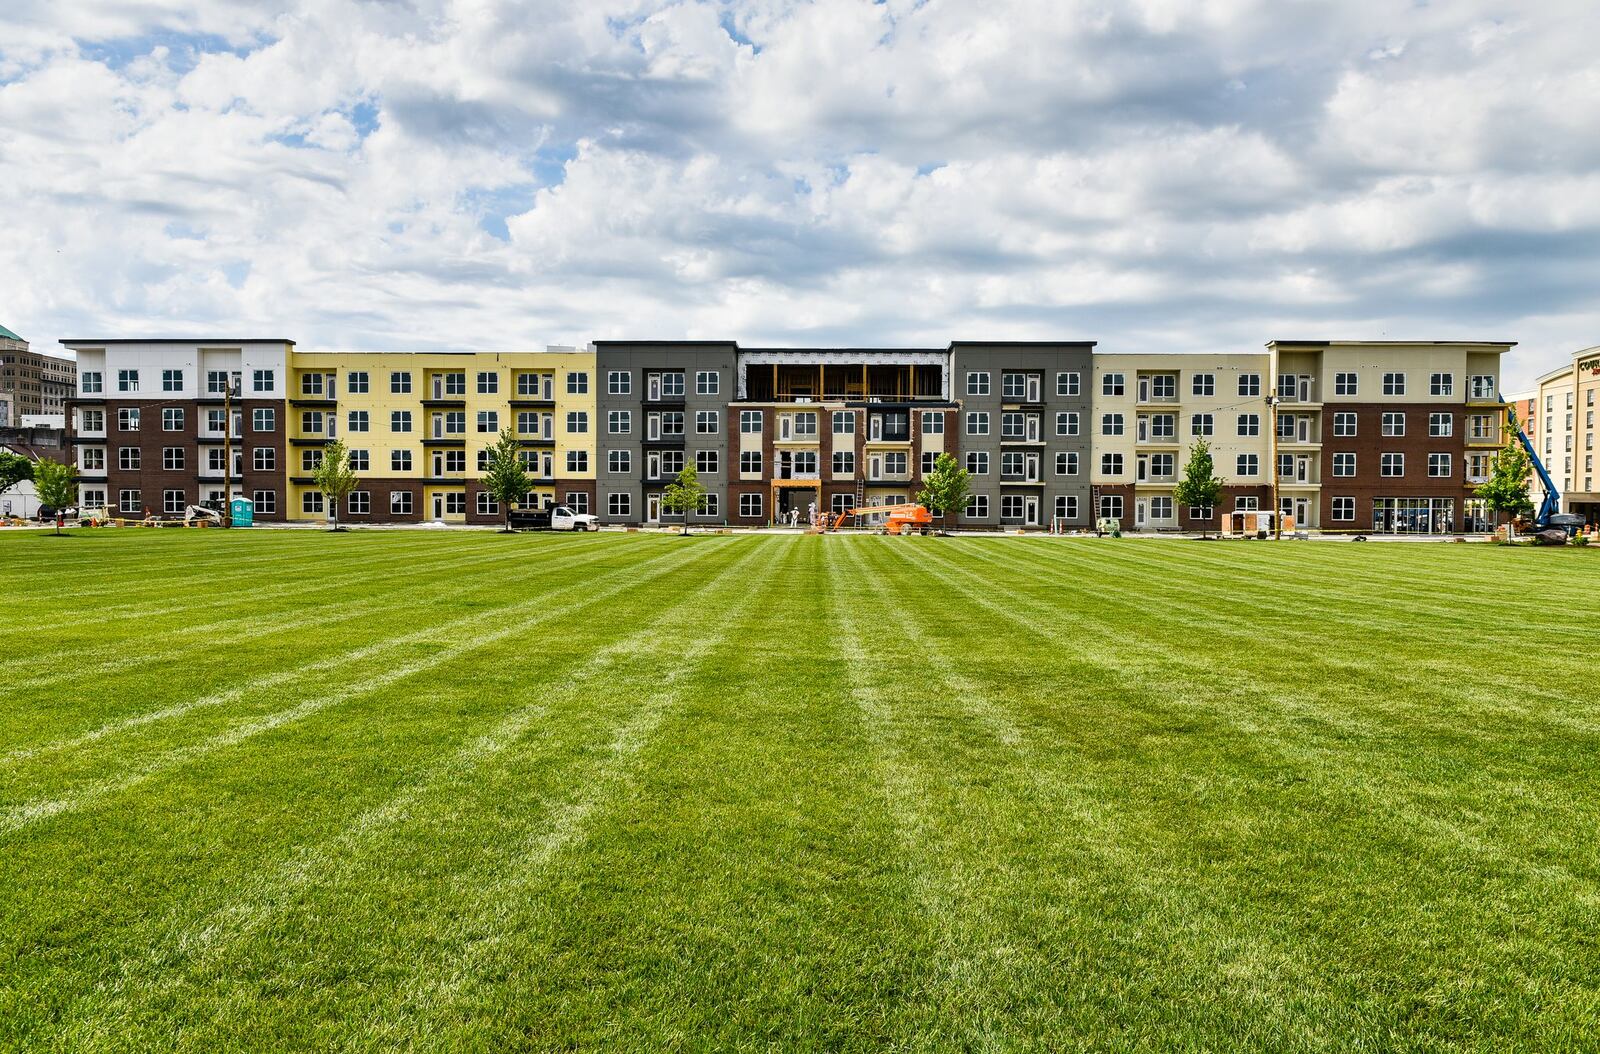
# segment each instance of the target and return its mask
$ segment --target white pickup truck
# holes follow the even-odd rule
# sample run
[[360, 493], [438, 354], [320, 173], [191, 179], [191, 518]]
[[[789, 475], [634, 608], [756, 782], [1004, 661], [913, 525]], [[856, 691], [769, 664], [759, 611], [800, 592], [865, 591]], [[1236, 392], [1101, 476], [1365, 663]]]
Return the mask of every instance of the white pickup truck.
[[562, 504], [543, 509], [515, 509], [509, 513], [509, 524], [512, 528], [563, 531], [596, 531], [600, 528], [596, 517], [586, 513], [577, 513]]

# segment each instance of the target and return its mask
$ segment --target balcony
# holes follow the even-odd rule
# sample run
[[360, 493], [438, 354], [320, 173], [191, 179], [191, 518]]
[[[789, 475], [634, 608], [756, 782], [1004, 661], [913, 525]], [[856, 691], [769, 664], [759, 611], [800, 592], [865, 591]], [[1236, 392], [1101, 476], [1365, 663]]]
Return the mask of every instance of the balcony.
[[1045, 481], [1036, 474], [1011, 474], [1001, 473], [1000, 480], [1003, 485], [1043, 485]]
[[466, 400], [464, 396], [436, 396], [432, 398], [422, 398], [421, 403], [422, 407], [431, 408], [463, 409], [466, 405]]
[[302, 395], [289, 399], [289, 404], [294, 407], [299, 407], [313, 409], [332, 409], [336, 407], [336, 398], [319, 395]]
[[516, 409], [552, 409], [555, 405], [554, 398], [531, 395], [517, 395], [508, 400], [509, 407]]

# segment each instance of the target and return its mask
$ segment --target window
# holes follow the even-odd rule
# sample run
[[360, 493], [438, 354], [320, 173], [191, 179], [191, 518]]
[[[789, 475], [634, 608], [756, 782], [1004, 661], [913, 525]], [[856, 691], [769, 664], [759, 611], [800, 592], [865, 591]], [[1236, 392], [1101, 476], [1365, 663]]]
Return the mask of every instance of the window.
[[1177, 375], [1169, 374], [1159, 374], [1151, 377], [1151, 398], [1158, 400], [1176, 400]]
[[1405, 436], [1405, 412], [1384, 412], [1382, 416], [1381, 435], [1388, 437]]
[[[537, 399], [540, 395], [541, 389], [541, 374], [521, 372], [517, 374], [517, 394], [519, 398]], [[623, 386], [624, 390], [618, 394], [627, 394], [628, 380], [629, 375], [625, 373], [620, 373], [624, 380]]]
[[967, 412], [966, 419], [967, 423], [966, 430], [968, 435], [989, 435], [989, 413], [980, 411]]
[[1430, 395], [1437, 397], [1447, 397], [1453, 395], [1453, 373], [1432, 373], [1430, 379]]
[[348, 432], [369, 432], [369, 412], [365, 410], [348, 412]]
[[990, 394], [990, 376], [988, 372], [968, 372], [966, 376], [966, 391], [968, 396], [985, 396]]
[[1120, 413], [1108, 413], [1102, 415], [1101, 434], [1107, 436], [1119, 436], [1125, 433], [1124, 415]]
[[698, 410], [696, 414], [696, 434], [719, 434], [719, 415], [717, 410]]
[[850, 435], [855, 433], [856, 427], [856, 414], [852, 411], [833, 411], [832, 416], [832, 432], [836, 435]]
[[302, 494], [302, 511], [307, 514], [321, 514], [324, 510], [324, 494], [319, 491], [308, 491]]
[[925, 451], [920, 454], [919, 461], [919, 475], [926, 476], [934, 471], [937, 459], [940, 456], [938, 451]]
[[1173, 499], [1169, 496], [1155, 496], [1151, 498], [1150, 514], [1152, 519], [1161, 520], [1169, 520], [1173, 518], [1174, 514]]
[[586, 515], [589, 511], [589, 495], [585, 492], [567, 492], [565, 496], [567, 506], [575, 513]]
[[135, 392], [139, 390], [139, 371], [135, 369], [123, 369], [118, 371], [118, 390], [122, 392]]
[[258, 515], [276, 513], [276, 496], [275, 491], [267, 490], [255, 490], [253, 496], [254, 512]]
[[976, 476], [989, 474], [989, 451], [967, 451], [966, 456], [966, 469], [969, 474]]
[[[609, 395], [631, 395], [631, 371], [609, 371], [607, 382]], [[519, 385], [523, 377], [533, 376], [525, 374], [519, 377]]]
[[301, 375], [301, 394], [311, 396], [322, 396], [324, 392], [324, 375], [320, 373], [314, 373], [308, 372]]
[[352, 371], [347, 373], [346, 388], [350, 394], [369, 394], [369, 374], [365, 371]]
[[631, 497], [628, 493], [614, 492], [607, 495], [607, 514], [611, 516], [624, 517], [631, 515]]
[[[885, 476], [898, 476], [907, 474], [907, 456], [905, 452], [885, 452], [883, 456], [883, 472]], [[809, 455], [801, 453], [796, 455], [797, 465], [800, 459]]]
[[1002, 373], [1002, 386], [1003, 398], [1007, 401], [1022, 401], [1026, 399], [1028, 387], [1028, 375], [1020, 372], [1007, 371]]
[[1261, 383], [1259, 374], [1251, 373], [1242, 373], [1238, 379], [1238, 395], [1246, 397], [1259, 397], [1261, 393]]
[[1356, 454], [1352, 452], [1333, 453], [1332, 460], [1332, 475], [1336, 477], [1354, 477], [1356, 473]]
[[80, 449], [80, 465], [83, 470], [101, 472], [105, 471], [105, 452], [104, 448], [85, 447]]
[[1259, 475], [1259, 456], [1255, 454], [1239, 454], [1236, 459], [1236, 474], [1241, 477]]
[[1058, 372], [1056, 376], [1056, 391], [1058, 396], [1069, 397], [1075, 397], [1079, 395], [1081, 390], [1080, 383], [1080, 374], [1076, 372]]
[[81, 391], [85, 394], [92, 394], [103, 393], [103, 374], [99, 372], [86, 372], [80, 375]]
[[566, 469], [569, 474], [582, 473], [588, 471], [588, 451], [566, 451]]
[[696, 452], [696, 472], [702, 475], [714, 475], [720, 472], [720, 463], [719, 452], [715, 450], [702, 450]]
[[271, 408], [257, 408], [252, 411], [252, 429], [257, 432], [271, 432], [275, 430], [275, 410]]
[[477, 491], [475, 498], [475, 511], [479, 516], [499, 515], [498, 503], [488, 491]]
[[832, 513], [840, 514], [854, 508], [854, 495], [847, 493], [834, 493], [831, 498], [830, 505]]
[[443, 390], [443, 395], [447, 397], [458, 397], [466, 395], [466, 380], [464, 372], [450, 372], [442, 374]]
[[1079, 474], [1079, 453], [1075, 451], [1062, 451], [1055, 454], [1055, 471], [1057, 475], [1075, 476]]
[[162, 408], [162, 430], [167, 431], [182, 431], [184, 426], [184, 408]]
[[163, 512], [169, 514], [184, 514], [186, 504], [185, 493], [182, 489], [169, 489], [163, 491]]
[[975, 494], [977, 495], [969, 495], [964, 512], [965, 516], [969, 518], [987, 518], [989, 514], [989, 499], [987, 495]]
[[1001, 434], [1003, 438], [1020, 440], [1025, 437], [1026, 415], [1018, 412], [1006, 412], [1002, 414]]
[[140, 491], [135, 489], [125, 489], [119, 491], [119, 510], [125, 513], [136, 513], [140, 511]]
[[607, 456], [608, 472], [615, 473], [627, 473], [631, 471], [631, 453], [626, 450], [609, 450]]
[[1056, 435], [1061, 436], [1077, 436], [1080, 430], [1079, 413], [1075, 411], [1056, 412]]
[[763, 411], [757, 410], [740, 410], [740, 431], [744, 434], [758, 434], [762, 432], [763, 426]]
[[685, 375], [682, 371], [663, 372], [659, 375], [660, 393], [662, 398], [676, 399], [684, 397], [685, 385]]
[[370, 452], [365, 449], [353, 449], [348, 452], [348, 462], [351, 472], [365, 472], [370, 471]]
[[1123, 373], [1106, 373], [1102, 379], [1102, 396], [1121, 396], [1125, 394], [1125, 378]]
[[[302, 471], [308, 474], [317, 470], [322, 464], [324, 457], [324, 451], [319, 448], [302, 450]], [[220, 454], [219, 450], [213, 454]], [[213, 464], [213, 468], [219, 467]]]
[[588, 432], [588, 417], [586, 411], [568, 411], [566, 418], [566, 431], [570, 434], [580, 434]]
[[1120, 519], [1123, 514], [1123, 499], [1121, 495], [1102, 495], [1099, 504], [1099, 517], [1104, 518], [1111, 518]]
[[1001, 515], [1002, 521], [1021, 522], [1024, 512], [1023, 499], [1021, 495], [1002, 495], [1001, 502]]
[[696, 395], [718, 395], [720, 388], [720, 374], [716, 371], [697, 371], [696, 378]]
[[850, 450], [835, 450], [832, 455], [832, 472], [836, 475], [853, 475], [855, 470], [855, 453]]
[[324, 415], [322, 411], [302, 411], [301, 432], [320, 435], [324, 430]]
[[82, 431], [86, 433], [103, 433], [105, 429], [105, 415], [103, 410], [83, 409], [81, 415]]
[[1252, 413], [1238, 414], [1237, 421], [1237, 434], [1242, 437], [1260, 436], [1260, 415]]
[[1380, 475], [1386, 477], [1399, 477], [1404, 475], [1404, 453], [1382, 453], [1380, 459]]
[[392, 450], [391, 455], [391, 470], [397, 472], [409, 472], [412, 468], [412, 453], [408, 450]]
[[1078, 495], [1058, 495], [1054, 501], [1054, 515], [1056, 519], [1076, 519], [1078, 515]]
[[763, 513], [762, 496], [758, 494], [745, 493], [740, 495], [739, 502], [739, 516], [746, 518], [760, 518]]
[[1450, 437], [1453, 433], [1453, 426], [1454, 414], [1447, 412], [1432, 412], [1429, 418], [1429, 435], [1433, 437]]
[[390, 495], [391, 515], [411, 515], [413, 511], [413, 494], [409, 491], [393, 491]]
[[1191, 432], [1192, 436], [1209, 437], [1214, 434], [1214, 416], [1210, 413], [1198, 413], [1191, 416]]
[[498, 373], [494, 371], [478, 371], [476, 377], [476, 386], [478, 394], [498, 394]]
[[1355, 501], [1354, 497], [1339, 496], [1332, 499], [1332, 520], [1340, 522], [1352, 522], [1355, 517]]
[[170, 471], [181, 471], [185, 466], [184, 448], [180, 447], [165, 447], [163, 451], [163, 469]]
[[444, 510], [446, 515], [464, 515], [466, 506], [464, 492], [450, 491], [444, 493]]
[[759, 474], [761, 470], [761, 454], [757, 451], [743, 451], [740, 455], [740, 473], [745, 474]]
[[[412, 392], [412, 378], [410, 373], [405, 371], [391, 371], [390, 376], [390, 389], [392, 394], [408, 394]], [[409, 495], [406, 496], [409, 504]]]
[[1100, 471], [1103, 476], [1113, 477], [1122, 475], [1124, 468], [1124, 456], [1119, 453], [1102, 453]]
[[1406, 374], [1392, 372], [1383, 374], [1383, 395], [1388, 396], [1404, 396], [1406, 392]]
[[138, 431], [140, 426], [140, 409], [136, 408], [121, 408], [117, 411], [119, 431]]
[[1155, 439], [1173, 439], [1176, 435], [1176, 422], [1177, 418], [1175, 414], [1165, 413], [1149, 415], [1150, 436]]
[[1187, 513], [1190, 520], [1201, 521], [1210, 521], [1214, 516], [1214, 507], [1209, 505], [1202, 506], [1190, 506]]
[[391, 433], [409, 433], [412, 429], [412, 415], [410, 411], [391, 411]]
[[566, 389], [568, 394], [588, 394], [588, 374], [584, 372], [568, 372], [566, 379]]
[[1196, 396], [1215, 396], [1215, 375], [1211, 373], [1197, 373], [1192, 376], [1192, 394]]
[[1356, 373], [1342, 373], [1336, 373], [1335, 380], [1335, 394], [1341, 396], [1358, 396], [1358, 377]]
[[1348, 411], [1342, 411], [1334, 413], [1333, 428], [1333, 434], [1337, 437], [1353, 437], [1357, 435], [1357, 413]]
[[476, 415], [476, 428], [479, 433], [497, 434], [499, 430], [498, 411], [478, 411]]
[[348, 512], [353, 515], [370, 515], [370, 492], [364, 491], [351, 491], [347, 498], [347, 504]]
[[141, 466], [141, 450], [137, 447], [120, 447], [118, 453], [118, 459], [119, 469], [126, 471], [138, 470]]
[[162, 390], [166, 392], [180, 392], [183, 388], [183, 375], [181, 370], [171, 369], [163, 369], [162, 374]]
[[921, 426], [923, 435], [943, 435], [945, 431], [945, 413], [938, 411], [924, 411], [921, 415]]
[[[608, 433], [616, 435], [630, 434], [631, 430], [631, 410], [612, 410], [608, 412]], [[533, 413], [519, 416], [533, 417]], [[521, 429], [525, 431], [533, 431], [537, 429]]]
[[1452, 473], [1452, 456], [1448, 453], [1436, 453], [1428, 454], [1428, 476], [1436, 478], [1449, 478]]

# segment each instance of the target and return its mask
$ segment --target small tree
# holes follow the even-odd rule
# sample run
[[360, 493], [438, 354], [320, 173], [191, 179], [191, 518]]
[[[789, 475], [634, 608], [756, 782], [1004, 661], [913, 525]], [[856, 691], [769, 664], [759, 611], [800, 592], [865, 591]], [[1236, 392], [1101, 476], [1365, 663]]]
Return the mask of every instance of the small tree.
[[[1216, 508], [1220, 502], [1224, 481], [1214, 474], [1214, 461], [1207, 443], [1203, 440], [1198, 440], [1192, 446], [1183, 477], [1174, 487], [1174, 502], [1179, 506]], [[1202, 537], [1206, 536], [1206, 530], [1202, 524]]]
[[510, 515], [513, 504], [523, 501], [530, 488], [530, 482], [520, 455], [520, 447], [514, 432], [508, 428], [501, 432], [496, 443], [488, 452], [488, 467], [482, 481], [483, 488], [503, 507], [505, 518], [504, 533], [511, 533]]
[[60, 534], [62, 510], [75, 503], [75, 469], [71, 466], [46, 458], [38, 461], [33, 467], [33, 478], [37, 495], [41, 504], [56, 508], [55, 533]]
[[33, 462], [27, 457], [10, 451], [0, 450], [0, 494], [20, 482], [34, 479]]
[[932, 471], [924, 477], [923, 486], [916, 496], [916, 500], [937, 515], [943, 516], [963, 507], [971, 488], [971, 476], [951, 453], [942, 453], [936, 459]]
[[358, 479], [350, 468], [348, 452], [341, 440], [333, 439], [325, 445], [323, 458], [313, 476], [313, 481], [325, 496], [334, 525], [333, 530], [340, 530], [338, 512], [340, 505], [358, 484]]
[[690, 532], [689, 513], [704, 511], [707, 506], [707, 494], [705, 488], [699, 483], [695, 469], [687, 464], [673, 482], [666, 487], [662, 498], [661, 507], [666, 512], [681, 512], [684, 516], [684, 533], [686, 537]]
[[1532, 512], [1534, 507], [1530, 497], [1528, 480], [1532, 473], [1532, 462], [1514, 435], [1492, 459], [1488, 478], [1476, 488], [1474, 493], [1491, 511], [1508, 513], [1508, 518]]

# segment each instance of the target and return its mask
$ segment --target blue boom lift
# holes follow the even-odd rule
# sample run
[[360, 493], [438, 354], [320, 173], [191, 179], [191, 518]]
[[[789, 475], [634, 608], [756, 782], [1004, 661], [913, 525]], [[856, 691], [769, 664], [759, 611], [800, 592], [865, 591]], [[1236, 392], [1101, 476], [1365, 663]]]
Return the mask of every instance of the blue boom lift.
[[1535, 529], [1540, 531], [1552, 528], [1564, 530], [1570, 535], [1584, 522], [1580, 515], [1559, 513], [1560, 493], [1537, 453], [1533, 443], [1520, 425], [1514, 408], [1508, 406], [1507, 410], [1509, 425], [1529, 458], [1544, 492], [1542, 501], [1535, 513], [1533, 522]]

